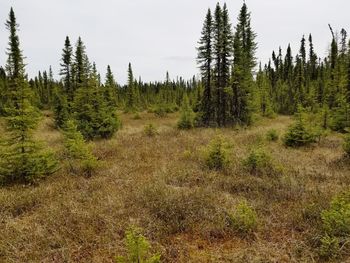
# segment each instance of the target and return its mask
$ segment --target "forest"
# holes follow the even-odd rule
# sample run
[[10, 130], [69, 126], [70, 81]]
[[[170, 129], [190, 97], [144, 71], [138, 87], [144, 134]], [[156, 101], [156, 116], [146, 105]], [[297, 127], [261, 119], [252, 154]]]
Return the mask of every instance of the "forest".
[[172, 80], [168, 72], [162, 81], [147, 82], [135, 78], [131, 63], [124, 68], [128, 78], [127, 85], [118, 84], [110, 65], [102, 75], [88, 55], [82, 37], [72, 41], [68, 35], [62, 42], [59, 78], [55, 78], [51, 65], [31, 77], [26, 73], [27, 60], [18, 35], [19, 23], [12, 7], [4, 21], [8, 33], [7, 62], [0, 67], [0, 262], [116, 262], [123, 263], [193, 262], [349, 262], [350, 255], [350, 40], [345, 29], [335, 29], [329, 24], [329, 48], [325, 57], [319, 56], [314, 47], [312, 34], [301, 36], [299, 50], [292, 50], [291, 45], [271, 52], [271, 57], [265, 65], [257, 57], [257, 34], [251, 26], [251, 14], [246, 3], [242, 5], [237, 18], [232, 19], [226, 4], [218, 4], [207, 11], [196, 48], [199, 75], [187, 80], [181, 77]]

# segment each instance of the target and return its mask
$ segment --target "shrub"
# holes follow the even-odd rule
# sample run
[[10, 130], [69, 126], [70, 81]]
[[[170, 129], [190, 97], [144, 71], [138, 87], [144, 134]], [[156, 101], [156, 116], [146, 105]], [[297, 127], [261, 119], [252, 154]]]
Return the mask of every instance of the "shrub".
[[232, 214], [230, 214], [230, 224], [233, 228], [233, 229], [241, 234], [245, 235], [250, 234], [256, 230], [257, 228], [258, 221], [257, 220], [257, 215], [253, 208], [246, 202], [248, 201], [241, 201], [236, 208], [235, 212]]
[[204, 152], [204, 159], [205, 163], [209, 169], [218, 170], [224, 169], [225, 168], [229, 165], [228, 150], [228, 145], [224, 140], [222, 137], [218, 137], [214, 139], [213, 139], [207, 147]]
[[144, 134], [149, 137], [152, 137], [158, 134], [157, 128], [151, 123], [147, 125], [144, 128]]
[[350, 239], [350, 190], [335, 197], [332, 201], [329, 209], [325, 210], [321, 213], [322, 222], [324, 233], [324, 235], [321, 239], [320, 255], [328, 258], [337, 256], [341, 252], [340, 249], [341, 246], [345, 246], [345, 244], [349, 243]]
[[182, 105], [180, 118], [177, 124], [178, 128], [181, 129], [190, 129], [194, 127], [195, 119], [195, 115], [189, 103], [189, 101], [187, 95], [185, 95], [183, 101]]
[[270, 174], [278, 171], [274, 164], [272, 158], [265, 150], [261, 148], [256, 148], [258, 149], [253, 149], [248, 156], [243, 162], [243, 165], [248, 169], [250, 173], [255, 174]]
[[321, 216], [323, 224], [324, 229], [327, 234], [333, 236], [350, 236], [350, 190], [337, 196], [332, 200], [331, 205], [329, 209], [322, 212]]
[[297, 115], [297, 121], [291, 126], [289, 128], [283, 139], [285, 145], [291, 147], [298, 147], [307, 145], [316, 142], [316, 139], [317, 135], [312, 132], [310, 128], [306, 126], [304, 119], [301, 112], [300, 111]]
[[279, 139], [279, 135], [277, 131], [274, 129], [270, 129], [266, 134], [266, 139], [269, 141], [277, 141]]
[[343, 148], [346, 154], [350, 157], [350, 134], [348, 134], [347, 136], [346, 134], [345, 140], [343, 146]]
[[125, 243], [127, 250], [127, 256], [118, 256], [116, 262], [119, 263], [160, 263], [160, 254], [151, 255], [149, 251], [151, 247], [149, 243], [146, 238], [142, 235], [140, 230], [136, 228], [132, 228], [126, 232], [126, 239]]
[[334, 258], [338, 256], [340, 252], [339, 239], [335, 237], [331, 236], [330, 236], [326, 234], [320, 239], [321, 244], [319, 252], [320, 256], [324, 258]]
[[77, 169], [82, 171], [86, 176], [91, 176], [97, 167], [98, 166], [98, 162], [96, 158], [92, 153], [91, 149], [86, 143], [84, 139], [82, 134], [77, 130], [77, 126], [74, 121], [70, 120], [66, 122], [64, 133], [64, 143], [66, 150], [66, 156], [69, 161], [70, 166], [73, 171]]
[[167, 114], [167, 109], [165, 105], [163, 104], [159, 104], [155, 107], [154, 111], [155, 115], [159, 117], [165, 117]]

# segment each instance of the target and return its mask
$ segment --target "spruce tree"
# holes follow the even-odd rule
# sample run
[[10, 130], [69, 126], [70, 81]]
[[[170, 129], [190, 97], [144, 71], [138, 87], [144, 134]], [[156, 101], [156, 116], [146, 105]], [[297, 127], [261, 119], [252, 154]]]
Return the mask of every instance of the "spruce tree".
[[117, 87], [113, 74], [109, 65], [107, 67], [107, 71], [105, 79], [104, 90], [103, 94], [108, 106], [113, 107], [117, 106]]
[[181, 113], [180, 118], [177, 125], [179, 129], [190, 129], [194, 127], [195, 114], [194, 113], [190, 105], [189, 100], [187, 95], [185, 93], [183, 100], [183, 101], [181, 109]]
[[251, 27], [251, 19], [246, 4], [244, 3], [240, 11], [238, 19], [238, 25], [236, 26], [233, 43], [234, 52], [233, 57], [234, 57], [232, 75], [232, 88], [233, 92], [231, 109], [233, 121], [237, 123], [246, 124], [250, 124], [252, 111], [251, 107], [253, 90], [253, 78], [252, 71], [256, 64], [255, 54], [257, 46], [255, 41], [256, 35]]
[[77, 90], [74, 100], [73, 109], [73, 117], [75, 118], [78, 129], [83, 135], [85, 139], [104, 138], [110, 138], [118, 129], [120, 125], [116, 112], [109, 107], [103, 96], [103, 91], [100, 86], [96, 72], [92, 72], [87, 81], [87, 85]]
[[126, 111], [130, 111], [133, 112], [137, 110], [137, 96], [136, 91], [135, 82], [132, 69], [131, 63], [129, 63], [128, 68], [128, 81], [126, 95]]
[[213, 120], [213, 113], [212, 84], [212, 77], [213, 47], [212, 39], [213, 35], [213, 20], [210, 8], [208, 10], [202, 31], [202, 35], [199, 41], [198, 54], [197, 60], [200, 65], [200, 68], [202, 77], [202, 81], [204, 88], [203, 94], [200, 106], [201, 122], [207, 127]]
[[17, 27], [18, 27], [13, 9], [11, 7], [9, 18], [5, 24], [10, 33], [8, 53], [8, 59], [6, 67], [9, 80], [10, 93], [9, 98], [9, 103], [6, 109], [7, 113], [6, 123], [8, 134], [7, 138], [1, 141], [0, 160], [0, 183], [10, 183], [19, 182], [32, 183], [49, 174], [55, 171], [57, 164], [51, 152], [44, 152], [41, 145], [32, 139], [32, 132], [36, 127], [39, 117], [37, 110], [31, 105], [30, 100], [32, 95], [25, 77], [25, 71], [22, 52], [20, 48], [19, 38], [17, 34]]
[[62, 51], [61, 66], [60, 74], [63, 78], [64, 90], [66, 94], [68, 101], [72, 103], [74, 95], [74, 90], [72, 78], [72, 61], [73, 49], [71, 45], [69, 37], [67, 36], [65, 40], [65, 42], [64, 47]]
[[66, 157], [69, 162], [71, 168], [73, 172], [80, 171], [87, 176], [91, 176], [98, 165], [97, 158], [93, 154], [91, 149], [85, 141], [83, 136], [78, 130], [77, 126], [73, 120], [67, 120], [64, 126], [63, 135], [64, 133], [64, 143], [66, 151]]

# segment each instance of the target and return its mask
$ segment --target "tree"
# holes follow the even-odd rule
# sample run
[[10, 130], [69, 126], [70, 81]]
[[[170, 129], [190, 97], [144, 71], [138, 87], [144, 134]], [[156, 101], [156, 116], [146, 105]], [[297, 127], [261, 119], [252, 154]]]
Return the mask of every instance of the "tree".
[[107, 70], [104, 87], [104, 93], [103, 91], [104, 98], [107, 102], [108, 106], [113, 107], [115, 107], [117, 104], [117, 87], [113, 74], [109, 65], [107, 66]]
[[184, 96], [182, 105], [180, 118], [177, 125], [179, 129], [190, 129], [194, 127], [194, 122], [195, 116], [193, 111], [189, 103], [188, 96], [185, 94]]
[[118, 129], [120, 125], [116, 112], [109, 107], [103, 96], [101, 87], [100, 87], [97, 74], [92, 72], [88, 80], [87, 85], [83, 88], [79, 88], [76, 93], [73, 106], [73, 117], [75, 118], [78, 129], [83, 135], [85, 139], [104, 138], [110, 138]]
[[136, 111], [137, 107], [137, 96], [136, 91], [135, 82], [132, 69], [131, 63], [129, 63], [128, 68], [128, 80], [127, 89], [126, 94], [127, 92], [126, 105], [126, 110], [129, 111]]
[[251, 19], [246, 4], [244, 3], [240, 11], [238, 19], [238, 25], [236, 26], [233, 43], [234, 56], [232, 75], [232, 88], [233, 92], [231, 109], [234, 123], [251, 124], [251, 105], [253, 90], [253, 78], [252, 71], [256, 64], [255, 54], [257, 46], [255, 40], [256, 36], [251, 27]]
[[73, 49], [71, 45], [69, 37], [67, 36], [65, 40], [61, 61], [62, 61], [61, 66], [60, 74], [63, 78], [64, 88], [65, 93], [67, 94], [67, 98], [69, 102], [73, 101], [74, 94], [74, 90], [72, 78], [72, 57]]
[[200, 69], [202, 77], [202, 81], [204, 86], [203, 94], [200, 106], [201, 116], [201, 121], [203, 125], [208, 126], [213, 120], [212, 90], [212, 70], [213, 52], [212, 48], [213, 28], [213, 19], [209, 8], [207, 14], [202, 31], [202, 35], [198, 43], [199, 43], [197, 60], [200, 65]]
[[87, 176], [91, 176], [95, 169], [97, 168], [98, 164], [97, 158], [93, 155], [90, 147], [86, 143], [82, 134], [78, 131], [77, 126], [73, 120], [68, 120], [65, 124], [63, 132], [64, 136], [64, 143], [66, 151], [66, 157], [69, 162], [70, 166], [73, 171], [80, 170]]
[[17, 33], [17, 27], [18, 27], [13, 9], [11, 8], [8, 21], [6, 22], [6, 26], [10, 33], [8, 53], [8, 59], [6, 67], [9, 80], [10, 91], [9, 104], [6, 110], [7, 111], [6, 124], [8, 132], [8, 137], [1, 141], [0, 160], [0, 183], [11, 183], [18, 182], [33, 183], [45, 176], [54, 172], [57, 166], [57, 164], [51, 152], [42, 150], [42, 146], [32, 138], [32, 133], [35, 128], [39, 118], [39, 114], [31, 104], [30, 99], [32, 95], [28, 85], [25, 79], [25, 72], [23, 58]]

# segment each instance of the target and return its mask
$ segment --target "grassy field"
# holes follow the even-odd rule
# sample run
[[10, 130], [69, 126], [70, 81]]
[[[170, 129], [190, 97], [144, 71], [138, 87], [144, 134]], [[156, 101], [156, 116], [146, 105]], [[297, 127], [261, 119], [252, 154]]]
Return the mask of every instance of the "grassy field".
[[[246, 129], [196, 129], [188, 131], [176, 130], [177, 115], [169, 115], [162, 119], [148, 113], [140, 113], [141, 119], [134, 119], [131, 114], [120, 114], [124, 126], [111, 140], [94, 142], [94, 153], [101, 161], [101, 166], [93, 177], [89, 178], [70, 173], [68, 161], [63, 158], [62, 134], [54, 129], [51, 116], [48, 112], [35, 135], [55, 151], [62, 164], [58, 172], [35, 186], [13, 186], [0, 189], [0, 262], [114, 262], [116, 256], [125, 254], [124, 236], [126, 230], [132, 225], [142, 228], [144, 235], [152, 243], [152, 250], [160, 252], [165, 262], [319, 262], [318, 253], [320, 230], [320, 212], [327, 207], [332, 197], [350, 185], [349, 161], [343, 157], [341, 136], [332, 133], [311, 147], [297, 149], [285, 148], [280, 140], [273, 142], [267, 141], [265, 137], [268, 130], [275, 129], [281, 136], [292, 122], [290, 116], [259, 120], [253, 127]], [[240, 200], [247, 200], [257, 213], [258, 225], [253, 234], [243, 236], [230, 228], [226, 221], [227, 215], [234, 211]], [[208, 170], [202, 160], [203, 148], [219, 134], [230, 145], [229, 152], [230, 165], [221, 171]], [[278, 173], [251, 174], [242, 164], [252, 149], [258, 145], [268, 152]], [[157, 136], [149, 137], [144, 134], [144, 125], [154, 123], [158, 130]], [[346, 257], [334, 262], [347, 262]]]

